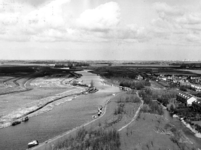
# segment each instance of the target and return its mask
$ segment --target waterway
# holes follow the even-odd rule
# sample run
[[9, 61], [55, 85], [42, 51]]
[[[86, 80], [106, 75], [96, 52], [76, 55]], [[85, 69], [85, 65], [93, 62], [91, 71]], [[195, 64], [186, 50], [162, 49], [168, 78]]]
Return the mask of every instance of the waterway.
[[99, 90], [98, 92], [91, 94], [79, 96], [71, 101], [62, 104], [55, 107], [50, 111], [46, 112], [30, 118], [30, 119], [27, 123], [23, 123], [17, 126], [0, 129], [0, 150], [25, 150], [27, 147], [27, 143], [33, 140], [37, 140], [41, 143], [56, 136], [92, 120], [92, 116], [96, 113], [99, 105], [103, 105], [105, 101], [112, 97], [112, 94], [119, 92], [119, 88], [104, 83], [102, 78], [101, 78], [95, 74], [91, 73], [87, 71], [80, 71], [76, 73], [79, 73], [83, 75], [80, 79], [84, 83], [88, 84], [93, 80], [94, 84]]

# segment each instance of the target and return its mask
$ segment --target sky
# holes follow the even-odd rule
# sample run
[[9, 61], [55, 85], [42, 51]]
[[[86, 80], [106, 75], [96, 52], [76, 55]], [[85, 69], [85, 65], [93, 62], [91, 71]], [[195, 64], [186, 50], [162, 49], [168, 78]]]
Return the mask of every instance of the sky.
[[114, 0], [25, 0], [0, 0], [0, 59], [3, 60], [64, 60], [195, 60], [201, 60], [201, 4], [200, 0]]

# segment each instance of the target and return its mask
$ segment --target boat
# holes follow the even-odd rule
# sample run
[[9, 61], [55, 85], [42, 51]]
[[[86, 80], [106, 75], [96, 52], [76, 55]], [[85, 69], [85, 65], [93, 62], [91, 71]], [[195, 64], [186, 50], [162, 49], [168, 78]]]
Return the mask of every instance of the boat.
[[29, 119], [27, 115], [26, 117], [22, 119], [22, 122], [26, 122], [30, 120]]
[[92, 118], [95, 119], [98, 117], [95, 115], [93, 115]]
[[12, 124], [10, 125], [15, 126], [21, 123], [21, 122], [17, 120], [17, 121], [12, 122]]
[[38, 140], [34, 140], [28, 143], [28, 148], [31, 148], [36, 146], [40, 144], [39, 143]]

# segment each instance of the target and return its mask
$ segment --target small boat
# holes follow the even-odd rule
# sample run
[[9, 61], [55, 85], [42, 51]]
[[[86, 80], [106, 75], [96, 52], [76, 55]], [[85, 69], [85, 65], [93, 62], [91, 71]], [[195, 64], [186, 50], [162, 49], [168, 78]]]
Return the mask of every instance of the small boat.
[[34, 140], [28, 143], [28, 148], [31, 148], [36, 146], [40, 144], [39, 143], [38, 140]]
[[27, 115], [26, 117], [22, 119], [22, 122], [27, 122], [29, 119]]
[[15, 126], [21, 123], [20, 121], [14, 121], [14, 123], [13, 121], [11, 125], [14, 126]]
[[95, 119], [98, 117], [95, 115], [93, 115], [92, 118]]
[[98, 111], [102, 111], [103, 109], [102, 105], [101, 107], [100, 105], [98, 108]]
[[98, 117], [101, 116], [102, 112], [103, 111], [99, 111], [97, 115]]

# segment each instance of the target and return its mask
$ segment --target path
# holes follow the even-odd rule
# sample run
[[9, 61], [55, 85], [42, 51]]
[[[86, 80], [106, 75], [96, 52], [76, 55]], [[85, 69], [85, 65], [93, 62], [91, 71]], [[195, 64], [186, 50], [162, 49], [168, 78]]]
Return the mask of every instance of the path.
[[[59, 139], [66, 136], [71, 133], [88, 125], [89, 125], [94, 122], [102, 118], [106, 113], [107, 109], [107, 105], [111, 99], [110, 97], [105, 103], [103, 109], [104, 107], [102, 115], [99, 117], [95, 119], [80, 126], [76, 127], [73, 129], [69, 131], [67, 131], [67, 132], [52, 139], [50, 139], [42, 143], [36, 147], [35, 147], [30, 150], [42, 150], [43, 148], [44, 147], [45, 147], [47, 143], [49, 144], [54, 142]], [[52, 143], [51, 147], [53, 148], [54, 145]]]
[[139, 96], [138, 92], [137, 91], [137, 96], [140, 98], [141, 102], [140, 106], [139, 107], [131, 121], [127, 124], [119, 129], [118, 132], [122, 131], [124, 129], [129, 126], [129, 125], [135, 121], [140, 111], [143, 106], [144, 102]]

